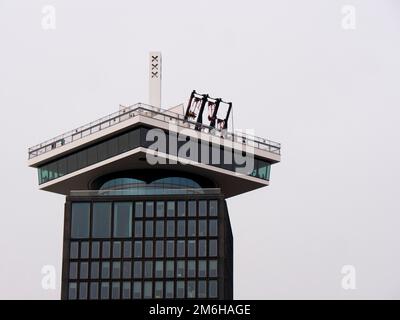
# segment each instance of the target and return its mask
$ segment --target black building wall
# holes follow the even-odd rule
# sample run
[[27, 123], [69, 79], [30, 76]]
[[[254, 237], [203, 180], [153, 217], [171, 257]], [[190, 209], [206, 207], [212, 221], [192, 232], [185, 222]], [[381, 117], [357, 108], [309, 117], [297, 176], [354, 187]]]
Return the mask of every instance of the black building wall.
[[[145, 286], [149, 288], [151, 282], [152, 294], [151, 298], [155, 298], [157, 286], [162, 282], [162, 298], [167, 298], [167, 288], [173, 283], [173, 298], [192, 298], [188, 294], [192, 284], [196, 285], [194, 298], [211, 299], [233, 299], [233, 240], [227, 207], [223, 195], [207, 194], [197, 194], [195, 195], [119, 196], [70, 196], [66, 198], [64, 232], [62, 281], [61, 299], [91, 299], [97, 282], [97, 298], [133, 299], [134, 286], [141, 285], [141, 296], [136, 298], [144, 298]], [[110, 215], [110, 235], [99, 238], [94, 235], [94, 203], [112, 203]], [[123, 232], [125, 228], [121, 222], [116, 221], [120, 202], [132, 204], [132, 224], [130, 236], [116, 237], [120, 223]], [[72, 207], [77, 208], [77, 203], [90, 208], [88, 219], [88, 233], [81, 237], [75, 235], [85, 233], [86, 221], [81, 220], [81, 230], [74, 230]], [[109, 277], [102, 278], [102, 265], [109, 263]], [[136, 216], [136, 203], [143, 203], [143, 216]], [[152, 265], [152, 277], [146, 278], [143, 268]], [[174, 260], [174, 276], [167, 275], [167, 264], [170, 265]], [[147, 216], [146, 212], [147, 203], [153, 203], [153, 216]], [[184, 275], [178, 276], [178, 263], [184, 262], [185, 268]], [[152, 241], [152, 256], [146, 256], [146, 246]], [[142, 277], [135, 277], [135, 266], [142, 267]], [[162, 276], [156, 276], [155, 266], [163, 265]], [[184, 244], [184, 255], [178, 257], [178, 240], [180, 245]], [[110, 247], [110, 256], [104, 255], [102, 251], [108, 242]], [[174, 256], [166, 257], [172, 241], [174, 248]], [[184, 283], [184, 296], [178, 296], [178, 286]], [[190, 265], [196, 264], [196, 276], [189, 274]], [[135, 234], [136, 225], [142, 223], [142, 235]], [[142, 242], [141, 256], [136, 256], [136, 245]], [[178, 210], [182, 203], [185, 203], [185, 216], [181, 215]], [[153, 225], [152, 235], [146, 235], [146, 226]], [[217, 242], [217, 251], [215, 255], [211, 250], [211, 243]], [[92, 267], [98, 266], [97, 276], [92, 279]], [[178, 233], [178, 226], [185, 226], [185, 235]], [[196, 233], [189, 234], [189, 226], [196, 225]], [[214, 261], [217, 261], [217, 274], [211, 272]], [[174, 203], [174, 216], [168, 209], [169, 203]], [[174, 234], [168, 234], [168, 227], [174, 225]], [[156, 257], [158, 248], [162, 248], [163, 256]], [[217, 221], [217, 234], [210, 232]], [[119, 265], [119, 273], [114, 277], [114, 267]], [[195, 255], [191, 256], [189, 247], [193, 248], [195, 243]], [[200, 271], [200, 266], [206, 265], [206, 274]], [[193, 206], [193, 200], [196, 208], [195, 214], [188, 208]], [[214, 288], [217, 284], [217, 295], [210, 295]], [[99, 255], [93, 255], [97, 246], [98, 242]], [[130, 275], [125, 273], [129, 264], [131, 268]], [[199, 295], [203, 290], [205, 284], [206, 296]], [[107, 290], [106, 282], [108, 285], [108, 297], [104, 294]], [[163, 235], [155, 233], [163, 229]], [[76, 291], [73, 293], [73, 284], [76, 284]], [[204, 216], [204, 202], [207, 208]], [[218, 212], [214, 215], [214, 206]], [[206, 229], [206, 234], [199, 232]], [[208, 250], [203, 250], [205, 243]], [[130, 294], [126, 294], [128, 290], [128, 282]], [[158, 231], [155, 228], [162, 225]], [[120, 249], [120, 254], [114, 255]]]

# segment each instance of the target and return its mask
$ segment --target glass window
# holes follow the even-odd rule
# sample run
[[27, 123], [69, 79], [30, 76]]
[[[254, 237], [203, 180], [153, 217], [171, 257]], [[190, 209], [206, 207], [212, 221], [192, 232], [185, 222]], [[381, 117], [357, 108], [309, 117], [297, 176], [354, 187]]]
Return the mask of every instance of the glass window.
[[176, 284], [176, 298], [185, 298], [185, 290], [184, 281], [177, 281]]
[[162, 240], [157, 240], [156, 243], [156, 257], [160, 258], [164, 256], [164, 241]]
[[113, 282], [112, 285], [112, 299], [120, 299], [120, 283], [118, 282]]
[[207, 202], [206, 200], [203, 200], [199, 201], [199, 216], [207, 216]]
[[94, 241], [93, 243], [92, 241], [91, 256], [92, 258], [97, 259], [100, 257], [100, 243], [98, 241]]
[[72, 279], [77, 279], [78, 267], [78, 266], [77, 262], [70, 262], [69, 274], [69, 278]]
[[148, 237], [153, 237], [153, 221], [146, 221], [145, 224], [145, 236]]
[[207, 250], [206, 245], [207, 241], [205, 240], [199, 240], [198, 256], [200, 257], [204, 257], [207, 256]]
[[118, 138], [113, 138], [108, 141], [107, 142], [107, 146], [108, 148], [107, 152], [109, 157], [110, 157], [114, 156], [118, 154]]
[[141, 299], [142, 297], [142, 293], [141, 282], [137, 281], [134, 281], [133, 286], [133, 299]]
[[188, 236], [192, 237], [195, 236], [196, 236], [196, 220], [188, 220]]
[[174, 298], [174, 282], [172, 281], [166, 281], [165, 294], [165, 298], [168, 299]]
[[82, 168], [87, 167], [87, 150], [82, 150], [76, 153], [77, 163], [77, 168], [78, 170]]
[[269, 169], [270, 165], [264, 161], [260, 160], [258, 160], [258, 167], [257, 176], [262, 179], [267, 180], [269, 180]]
[[140, 261], [135, 261], [133, 267], [133, 277], [136, 278], [142, 278], [142, 262]]
[[212, 216], [217, 216], [218, 214], [218, 204], [217, 200], [211, 200], [209, 203], [210, 206], [209, 211], [209, 215]]
[[109, 258], [110, 256], [110, 242], [106, 241], [104, 243], [103, 241], [102, 248], [102, 258]]
[[135, 218], [142, 218], [143, 216], [143, 202], [136, 202], [135, 205]]
[[217, 256], [217, 251], [218, 253], [217, 246], [217, 240], [209, 240], [209, 255], [215, 257], [213, 256]]
[[71, 154], [71, 155], [67, 157], [67, 169], [69, 173], [73, 172], [77, 170], [77, 158], [76, 154]]
[[129, 150], [129, 137], [128, 133], [126, 133], [118, 137], [118, 143], [119, 153], [121, 153], [125, 152]]
[[217, 298], [218, 296], [218, 287], [217, 280], [210, 280], [209, 283], [209, 290], [208, 297], [211, 298]]
[[195, 257], [196, 255], [196, 240], [188, 240], [188, 257]]
[[164, 217], [164, 202], [160, 201], [157, 201], [156, 204], [156, 213], [157, 217]]
[[166, 263], [166, 277], [169, 278], [173, 278], [174, 276], [174, 261], [170, 260], [167, 260]]
[[183, 240], [178, 240], [177, 243], [177, 257], [184, 257], [185, 255], [185, 241]]
[[93, 214], [92, 233], [93, 238], [109, 238], [111, 234], [111, 203], [103, 202], [98, 202], [93, 204]]
[[188, 204], [188, 215], [192, 217], [195, 216], [196, 216], [196, 202], [194, 201], [189, 201]]
[[71, 283], [69, 283], [69, 289], [68, 296], [70, 300], [74, 300], [77, 299], [77, 283], [73, 282]]
[[101, 299], [109, 299], [109, 283], [107, 282], [102, 282], [101, 285]]
[[115, 279], [119, 279], [121, 276], [121, 262], [117, 261], [114, 261], [112, 264], [112, 278]]
[[202, 280], [198, 281], [198, 298], [206, 298], [207, 294], [206, 289], [206, 282], [205, 280]]
[[80, 265], [80, 279], [87, 279], [88, 277], [88, 262], [81, 262]]
[[141, 221], [137, 221], [136, 219], [135, 224], [135, 228], [134, 237], [142, 237], [143, 235], [143, 222]]
[[140, 129], [136, 129], [130, 132], [129, 133], [129, 145], [130, 149], [133, 149], [140, 146]]
[[155, 264], [155, 277], [158, 278], [162, 278], [163, 276], [163, 261], [156, 261]]
[[131, 258], [132, 245], [131, 241], [124, 241], [124, 245], [123, 254], [124, 258]]
[[141, 258], [142, 256], [142, 241], [135, 241], [134, 244], [134, 257], [137, 258]]
[[188, 263], [188, 277], [196, 277], [196, 261], [194, 260], [189, 260]]
[[153, 256], [153, 241], [145, 241], [145, 257], [148, 258]]
[[123, 264], [123, 277], [124, 279], [128, 279], [131, 278], [131, 271], [132, 267], [131, 266], [131, 262], [129, 261], [124, 261]]
[[58, 161], [58, 168], [59, 176], [63, 176], [63, 175], [67, 174], [67, 159], [65, 158], [63, 158]]
[[90, 213], [90, 203], [82, 203], [76, 202], [78, 203], [72, 203], [72, 223], [71, 238], [88, 238], [89, 236]]
[[53, 162], [48, 165], [49, 175], [49, 180], [52, 180], [58, 177], [57, 168], [57, 161], [55, 162]]
[[131, 283], [129, 282], [123, 282], [122, 294], [122, 298], [125, 299], [130, 299], [131, 287]]
[[39, 168], [39, 184], [41, 184], [47, 182], [49, 178], [48, 175], [48, 173], [47, 166], [44, 166]]
[[207, 261], [205, 260], [199, 260], [198, 263], [198, 277], [206, 277], [207, 275]]
[[114, 205], [114, 236], [117, 237], [131, 237], [132, 210], [132, 204], [129, 202], [115, 202]]
[[186, 273], [185, 272], [185, 261], [183, 260], [178, 260], [177, 263], [177, 277], [180, 278], [184, 278]]
[[102, 266], [101, 277], [103, 279], [108, 279], [110, 276], [110, 262], [102, 262]]
[[158, 299], [162, 299], [163, 297], [163, 282], [161, 281], [156, 281], [155, 284], [155, 296], [154, 298]]
[[119, 241], [115, 241], [113, 244], [113, 258], [120, 258], [121, 256], [121, 242]]
[[58, 177], [57, 166], [57, 161], [53, 161], [55, 162], [50, 163], [47, 165], [49, 172], [49, 180], [52, 180], [57, 178]]
[[177, 227], [178, 237], [184, 237], [186, 236], [185, 229], [185, 220], [178, 220], [177, 223], [178, 224]]
[[98, 299], [98, 292], [99, 286], [98, 282], [92, 282], [90, 285], [90, 299], [92, 300], [94, 300]]
[[102, 161], [108, 158], [109, 157], [108, 152], [108, 141], [106, 141], [97, 145], [97, 149], [98, 161]]
[[199, 236], [207, 236], [207, 220], [201, 219], [203, 220], [199, 220]]
[[158, 221], [156, 221], [156, 237], [164, 237], [164, 221], [160, 220]]
[[186, 216], [186, 205], [185, 201], [178, 201], [178, 215], [179, 217], [183, 217]]
[[88, 285], [87, 282], [81, 282], [79, 286], [79, 299], [82, 300], [86, 300], [87, 298], [88, 289]]
[[[93, 146], [87, 149], [88, 162], [88, 165], [90, 165], [98, 162], [97, 153], [97, 146]], [[69, 163], [68, 165], [68, 170], [69, 168]]]
[[166, 256], [169, 257], [174, 257], [174, 241], [172, 240], [168, 240], [166, 244]]
[[79, 248], [79, 243], [77, 242], [71, 242], [70, 247], [70, 259], [76, 259], [78, 258]]
[[146, 202], [146, 217], [153, 217], [154, 215], [154, 203], [152, 202]]
[[187, 284], [187, 298], [195, 298], [196, 296], [196, 282], [194, 281], [188, 281]]
[[209, 220], [209, 236], [217, 236], [218, 234], [218, 224], [216, 219], [211, 219], [213, 220]]
[[146, 299], [151, 299], [152, 297], [152, 282], [150, 281], [145, 281], [144, 284], [144, 294], [143, 298]]
[[81, 254], [80, 258], [83, 259], [88, 259], [89, 257], [89, 243], [85, 241], [83, 242], [81, 242]]
[[151, 261], [145, 261], [144, 264], [144, 277], [147, 278], [152, 278], [153, 276], [153, 262]]
[[170, 217], [174, 217], [175, 215], [175, 202], [173, 201], [168, 201], [167, 204], [167, 216]]
[[209, 263], [209, 277], [217, 277], [218, 275], [218, 264], [217, 260], [210, 260]]
[[175, 221], [173, 220], [168, 220], [167, 223], [167, 237], [174, 237], [175, 235]]
[[98, 279], [99, 277], [99, 262], [95, 261], [93, 262], [91, 262], [91, 279]]

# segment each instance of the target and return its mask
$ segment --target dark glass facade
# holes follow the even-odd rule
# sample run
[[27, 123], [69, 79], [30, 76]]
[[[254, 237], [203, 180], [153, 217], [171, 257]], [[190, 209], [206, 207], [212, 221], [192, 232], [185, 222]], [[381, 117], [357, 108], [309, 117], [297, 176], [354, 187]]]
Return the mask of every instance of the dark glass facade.
[[160, 299], [165, 298], [176, 299], [233, 299], [233, 267], [232, 234], [226, 205], [223, 195], [208, 195], [188, 196], [171, 195], [167, 196], [115, 196], [67, 197], [65, 208], [64, 246], [63, 261], [62, 299]]
[[[144, 127], [139, 127], [92, 145], [87, 146], [80, 150], [54, 160], [39, 167], [38, 174], [39, 184], [42, 184], [110, 158], [117, 155], [134, 149], [138, 147], [150, 147], [154, 142], [150, 141], [146, 141], [146, 135], [149, 129]], [[205, 149], [208, 154], [204, 155], [202, 144], [199, 140], [196, 147], [190, 149], [197, 149], [196, 154], [199, 162], [206, 158], [208, 164], [217, 167], [232, 171], [240, 171], [240, 169], [245, 167], [245, 163], [235, 163], [235, 159], [243, 159], [235, 156], [234, 153], [239, 152], [228, 148], [224, 150], [220, 147], [209, 143], [209, 147]], [[254, 168], [245, 174], [269, 181], [271, 164], [263, 160], [254, 158]], [[169, 137], [167, 132], [167, 137], [166, 141], [167, 143], [165, 153], [172, 155], [177, 155], [177, 150], [184, 144], [189, 143], [195, 143], [190, 141], [178, 141], [176, 149], [169, 146]], [[248, 154], [246, 157], [253, 159], [254, 155]]]

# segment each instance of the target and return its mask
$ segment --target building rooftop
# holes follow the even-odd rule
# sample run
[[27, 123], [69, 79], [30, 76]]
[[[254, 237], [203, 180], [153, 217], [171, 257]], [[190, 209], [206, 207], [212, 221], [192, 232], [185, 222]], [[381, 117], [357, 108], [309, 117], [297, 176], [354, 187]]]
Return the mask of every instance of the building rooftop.
[[138, 115], [159, 120], [168, 123], [172, 122], [179, 127], [199, 130], [203, 133], [233, 141], [239, 143], [251, 146], [255, 148], [273, 153], [273, 154], [280, 155], [281, 144], [264, 138], [241, 133], [223, 132], [203, 124], [184, 119], [184, 115], [175, 112], [154, 107], [147, 104], [138, 103], [132, 105], [82, 126], [43, 142], [28, 149], [28, 156], [29, 160], [42, 156], [49, 152], [65, 146], [80, 139], [85, 138], [128, 120]]
[[[170, 110], [166, 110], [142, 103], [138, 103], [132, 106], [124, 107], [116, 112], [30, 148], [28, 166], [38, 168], [39, 188], [46, 191], [67, 195], [74, 191], [85, 194], [89, 190], [93, 191], [91, 185], [98, 177], [127, 170], [136, 170], [142, 172], [146, 170], [167, 170], [189, 174], [195, 173], [217, 183], [217, 186], [226, 197], [230, 197], [268, 185], [271, 165], [280, 161], [280, 144], [266, 139], [241, 133], [235, 133], [218, 130], [212, 127], [185, 119], [184, 115]], [[170, 150], [166, 153], [152, 150], [145, 140], [146, 128], [153, 128], [174, 134], [184, 132], [185, 137], [193, 137], [199, 141], [212, 142], [212, 144], [241, 154], [244, 150], [250, 157], [254, 157], [254, 166], [250, 168], [234, 163], [225, 162], [221, 159], [221, 163], [205, 162], [199, 159], [186, 161], [182, 166], [182, 158]], [[168, 162], [167, 166], [161, 163], [154, 165], [144, 161], [149, 154], [154, 154]], [[126, 143], [119, 142], [115, 139], [126, 139]], [[171, 109], [184, 109], [182, 105]], [[221, 157], [226, 157], [222, 152]]]

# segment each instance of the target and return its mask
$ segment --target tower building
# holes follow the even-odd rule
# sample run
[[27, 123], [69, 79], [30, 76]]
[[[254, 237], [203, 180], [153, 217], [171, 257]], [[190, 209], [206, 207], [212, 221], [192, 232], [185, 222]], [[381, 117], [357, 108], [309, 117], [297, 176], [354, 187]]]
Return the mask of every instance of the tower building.
[[233, 299], [233, 239], [226, 199], [269, 185], [271, 165], [280, 161], [280, 144], [245, 133], [238, 133], [228, 129], [232, 121], [232, 103], [192, 91], [188, 104], [167, 108], [161, 108], [161, 53], [151, 52], [149, 58], [149, 104], [139, 103], [129, 106], [120, 106], [118, 111], [30, 148], [28, 165], [38, 169], [39, 189], [65, 195], [63, 255], [61, 299]]

